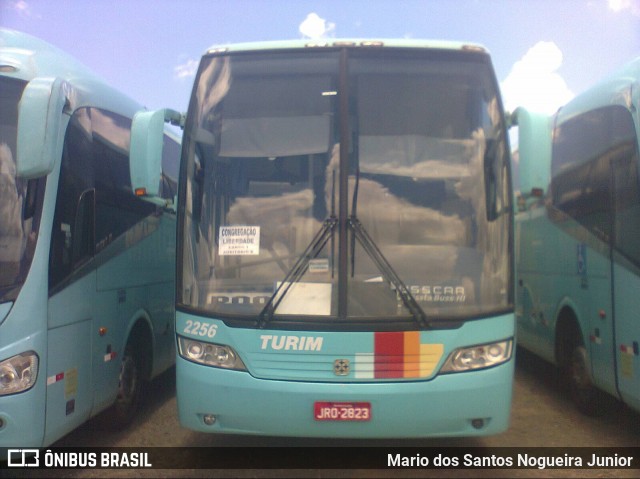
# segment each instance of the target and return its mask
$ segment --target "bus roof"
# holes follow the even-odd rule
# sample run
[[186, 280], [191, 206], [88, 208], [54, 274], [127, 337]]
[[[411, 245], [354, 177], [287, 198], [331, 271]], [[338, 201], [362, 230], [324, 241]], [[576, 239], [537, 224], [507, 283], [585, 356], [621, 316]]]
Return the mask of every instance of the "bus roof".
[[57, 76], [69, 81], [75, 77], [91, 77], [96, 80], [103, 81], [91, 70], [72, 56], [52, 45], [38, 38], [18, 31], [0, 28], [0, 73], [12, 73], [12, 77], [19, 78], [27, 81], [39, 76]]
[[352, 38], [338, 39], [332, 39], [316, 40], [308, 39], [241, 43], [225, 45], [215, 45], [207, 50], [206, 54], [229, 52], [245, 52], [267, 50], [282, 50], [303, 49], [317, 47], [331, 48], [348, 46], [353, 47], [371, 48], [378, 47], [429, 49], [446, 50], [474, 51], [480, 53], [488, 54], [487, 48], [477, 43], [431, 40], [409, 39], [356, 39]]
[[67, 82], [73, 91], [69, 96], [72, 110], [90, 103], [94, 106], [110, 105], [120, 113], [132, 114], [143, 108], [140, 104], [111, 86], [102, 78], [77, 59], [60, 49], [36, 37], [14, 30], [0, 28], [0, 75], [25, 81], [29, 81], [37, 77], [57, 77]]
[[585, 92], [580, 94], [570, 101], [564, 106], [560, 108], [557, 114], [560, 121], [569, 118], [586, 110], [599, 106], [603, 106], [609, 104], [619, 104], [631, 109], [633, 100], [632, 95], [637, 95], [637, 91], [640, 86], [640, 57], [637, 57], [609, 75]]

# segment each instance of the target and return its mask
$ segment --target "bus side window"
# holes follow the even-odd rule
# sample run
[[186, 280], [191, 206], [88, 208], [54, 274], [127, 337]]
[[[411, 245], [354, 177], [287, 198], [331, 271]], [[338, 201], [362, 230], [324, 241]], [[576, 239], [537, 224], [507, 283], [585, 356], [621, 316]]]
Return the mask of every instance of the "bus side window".
[[613, 149], [614, 155], [612, 159], [614, 205], [615, 215], [614, 220], [615, 248], [636, 265], [640, 265], [640, 179], [638, 173], [638, 162], [639, 158], [638, 145], [633, 119], [628, 111], [620, 109], [612, 127], [614, 131], [615, 145]]
[[92, 156], [91, 133], [91, 123], [87, 109], [80, 109], [74, 113], [69, 123], [65, 137], [51, 241], [49, 279], [49, 293], [72, 273], [75, 267], [79, 266], [83, 257], [92, 254], [93, 246], [87, 246], [88, 236], [93, 236], [93, 226], [86, 223], [90, 218], [93, 222], [93, 211], [86, 211], [87, 208], [93, 209], [92, 195], [87, 196], [86, 192], [93, 191], [94, 175], [92, 162], [88, 161]]
[[613, 107], [605, 107], [578, 115], [556, 127], [553, 137], [551, 196], [553, 205], [581, 224], [603, 241], [607, 242], [611, 241], [611, 224], [610, 220], [612, 216], [610, 154], [612, 146], [610, 132], [611, 112]]
[[[635, 127], [631, 116], [624, 106], [612, 105], [585, 112], [571, 119], [556, 128], [554, 135], [552, 173], [552, 199], [555, 206], [579, 222], [603, 241], [610, 242], [612, 233], [617, 233], [616, 247], [636, 262], [638, 258], [637, 247], [631, 246], [637, 236], [637, 228], [631, 208], [637, 204], [637, 177], [635, 162], [637, 157]], [[611, 186], [612, 171], [620, 173], [614, 176], [615, 192]], [[617, 218], [617, 223], [613, 229], [612, 218]]]
[[113, 112], [92, 108], [91, 112], [93, 140], [92, 149], [94, 166], [96, 174], [96, 233], [97, 253], [103, 250], [112, 242], [142, 221], [146, 217], [155, 213], [157, 207], [132, 195], [129, 173], [129, 151], [131, 120]]

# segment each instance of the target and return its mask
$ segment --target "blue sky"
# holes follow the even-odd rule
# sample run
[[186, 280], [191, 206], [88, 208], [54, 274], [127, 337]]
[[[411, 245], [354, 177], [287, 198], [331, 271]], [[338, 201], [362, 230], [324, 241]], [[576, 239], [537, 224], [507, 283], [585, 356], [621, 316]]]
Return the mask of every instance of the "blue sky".
[[0, 26], [20, 30], [41, 38], [74, 55], [113, 85], [152, 109], [163, 107], [186, 111], [194, 73], [200, 56], [209, 46], [248, 41], [291, 39], [309, 37], [416, 38], [460, 40], [483, 44], [491, 53], [507, 109], [522, 105], [550, 113], [607, 74], [640, 54], [640, 0], [163, 0], [0, 0]]

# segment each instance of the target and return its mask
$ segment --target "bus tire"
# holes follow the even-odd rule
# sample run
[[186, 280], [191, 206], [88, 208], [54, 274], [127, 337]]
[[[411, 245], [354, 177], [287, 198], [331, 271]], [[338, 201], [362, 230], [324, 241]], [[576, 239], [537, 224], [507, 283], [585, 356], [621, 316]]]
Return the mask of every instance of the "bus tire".
[[110, 410], [109, 419], [111, 426], [115, 429], [122, 429], [130, 425], [139, 409], [143, 396], [143, 392], [145, 383], [143, 371], [144, 371], [144, 358], [142, 350], [138, 348], [136, 342], [130, 340], [127, 344], [124, 354], [122, 358], [119, 380], [118, 391], [116, 399]]
[[568, 356], [567, 378], [572, 400], [579, 411], [588, 416], [597, 416], [602, 413], [601, 402], [601, 392], [594, 386], [590, 370], [590, 365], [587, 351], [584, 345], [581, 341], [575, 343]]

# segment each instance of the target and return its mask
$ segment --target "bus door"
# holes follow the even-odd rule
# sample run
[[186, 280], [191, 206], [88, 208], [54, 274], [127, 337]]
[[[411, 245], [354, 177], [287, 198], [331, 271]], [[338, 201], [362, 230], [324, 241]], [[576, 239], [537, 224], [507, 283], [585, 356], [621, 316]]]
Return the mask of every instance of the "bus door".
[[78, 426], [88, 418], [92, 407], [93, 399], [91, 391], [91, 341], [92, 319], [94, 315], [94, 301], [90, 300], [95, 296], [96, 279], [92, 255], [94, 190], [87, 190], [80, 195], [73, 223], [54, 220], [54, 231], [56, 238], [52, 238], [52, 253], [62, 257], [52, 257], [52, 262], [68, 260], [72, 269], [70, 275], [61, 281], [49, 300], [46, 423], [45, 442], [49, 442], [48, 437], [59, 437]]
[[612, 164], [615, 212], [614, 216], [615, 244], [612, 256], [613, 294], [615, 322], [614, 327], [615, 341], [613, 345], [615, 357], [618, 393], [623, 400], [636, 410], [640, 407], [640, 318], [637, 313], [640, 308], [640, 188], [638, 184], [638, 158], [637, 143], [635, 139], [626, 143], [626, 147]]
[[96, 289], [96, 276], [94, 260], [95, 242], [95, 195], [93, 165], [86, 159], [91, 158], [91, 124], [86, 109], [80, 109], [71, 117], [65, 136], [51, 236], [49, 267], [48, 341], [46, 374], [47, 394], [45, 443], [62, 436], [88, 419], [92, 408], [93, 398], [91, 387], [92, 374], [91, 341], [92, 323], [97, 306], [94, 300]]

